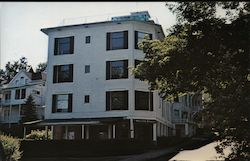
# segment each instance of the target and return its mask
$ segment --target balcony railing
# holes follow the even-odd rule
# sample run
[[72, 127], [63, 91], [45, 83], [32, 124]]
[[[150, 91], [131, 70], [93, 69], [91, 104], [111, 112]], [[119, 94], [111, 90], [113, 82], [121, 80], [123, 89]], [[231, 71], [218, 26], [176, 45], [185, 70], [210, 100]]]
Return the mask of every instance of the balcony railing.
[[173, 118], [173, 123], [195, 123], [193, 120], [189, 119], [175, 118], [174, 120]]
[[19, 116], [12, 116], [8, 117], [9, 116], [5, 117], [0, 117], [0, 121], [3, 123], [15, 123], [19, 122], [20, 118]]
[[0, 105], [3, 105], [10, 104], [10, 100], [1, 100], [0, 103]]

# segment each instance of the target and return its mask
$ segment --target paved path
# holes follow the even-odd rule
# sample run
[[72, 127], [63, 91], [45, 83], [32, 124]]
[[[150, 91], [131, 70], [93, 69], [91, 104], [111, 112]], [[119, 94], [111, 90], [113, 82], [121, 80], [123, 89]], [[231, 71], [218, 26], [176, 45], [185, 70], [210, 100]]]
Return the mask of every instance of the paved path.
[[174, 152], [178, 151], [178, 148], [177, 147], [173, 147], [171, 148], [167, 148], [159, 150], [154, 150], [149, 152], [136, 155], [127, 156], [127, 158], [119, 160], [120, 161], [145, 161], [150, 160], [161, 157], [162, 156], [164, 156]]

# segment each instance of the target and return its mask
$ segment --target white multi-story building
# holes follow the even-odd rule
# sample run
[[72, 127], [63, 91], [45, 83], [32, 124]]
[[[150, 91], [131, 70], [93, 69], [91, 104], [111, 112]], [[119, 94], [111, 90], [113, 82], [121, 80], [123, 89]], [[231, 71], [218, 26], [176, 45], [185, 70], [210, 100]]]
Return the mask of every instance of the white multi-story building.
[[38, 118], [39, 119], [43, 119], [44, 115], [44, 109], [45, 101], [44, 97], [45, 89], [45, 77], [46, 76], [41, 73], [28, 72], [24, 71], [19, 71], [11, 81], [7, 84], [2, 85], [0, 88], [1, 101], [0, 102], [0, 124], [5, 125], [11, 127], [12, 124], [18, 124], [22, 116], [22, 109], [25, 103], [28, 96], [31, 95], [34, 99], [34, 100], [36, 107]]
[[131, 69], [144, 59], [145, 54], [138, 47], [138, 42], [141, 42], [146, 34], [152, 39], [164, 39], [164, 34], [160, 25], [151, 20], [148, 12], [141, 12], [139, 13], [132, 13], [128, 16], [114, 17], [110, 21], [63, 26], [40, 29], [44, 33], [49, 36], [48, 50], [47, 79], [45, 118], [46, 119], [39, 124], [52, 128], [54, 139], [112, 139], [110, 138], [125, 139], [132, 138], [156, 141], [158, 136], [167, 136], [172, 135], [173, 125], [171, 122], [171, 112], [169, 106], [165, 106], [157, 91], [150, 91], [149, 86], [147, 82], [141, 81], [134, 76]]
[[169, 106], [171, 108], [172, 116], [172, 121], [174, 125], [174, 132], [176, 136], [184, 137], [188, 137], [192, 136], [196, 134], [197, 124], [197, 122], [195, 120], [199, 111], [202, 109], [202, 95], [199, 93], [195, 93], [197, 94], [187, 94], [183, 96], [174, 98], [174, 102], [166, 102], [167, 106]]

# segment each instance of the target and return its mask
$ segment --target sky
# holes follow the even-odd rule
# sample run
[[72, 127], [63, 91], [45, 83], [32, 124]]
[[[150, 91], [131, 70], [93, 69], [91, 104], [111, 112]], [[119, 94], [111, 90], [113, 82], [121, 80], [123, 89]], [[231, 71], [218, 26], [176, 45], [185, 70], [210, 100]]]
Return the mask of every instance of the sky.
[[165, 5], [165, 2], [0, 2], [0, 65], [1, 69], [4, 69], [5, 64], [9, 61], [13, 62], [24, 56], [28, 59], [28, 62], [34, 69], [39, 63], [47, 61], [48, 39], [47, 35], [46, 35], [39, 30], [42, 28], [53, 27], [63, 25], [84, 23], [96, 21], [106, 20], [112, 16], [121, 15], [127, 15], [131, 12], [147, 10], [153, 19], [157, 22], [162, 25], [164, 32], [173, 25], [175, 24], [176, 20], [175, 16], [171, 13]]

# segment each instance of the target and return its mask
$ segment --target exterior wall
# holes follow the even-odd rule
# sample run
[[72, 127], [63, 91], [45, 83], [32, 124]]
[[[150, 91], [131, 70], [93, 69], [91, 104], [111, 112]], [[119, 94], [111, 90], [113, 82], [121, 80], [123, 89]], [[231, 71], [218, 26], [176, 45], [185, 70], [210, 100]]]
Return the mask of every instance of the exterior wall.
[[[196, 133], [197, 123], [194, 122], [194, 117], [195, 113], [201, 110], [202, 104], [201, 106], [202, 99], [201, 95], [194, 95], [188, 94], [186, 100], [184, 96], [183, 97], [179, 97], [179, 102], [172, 102], [174, 103], [165, 102], [165, 104], [171, 104], [172, 117], [172, 121], [175, 125], [175, 135], [185, 136], [189, 137], [195, 135]], [[188, 113], [188, 117], [186, 118], [182, 118], [182, 112], [186, 112]], [[179, 116], [176, 116], [174, 112], [174, 110], [179, 110]], [[198, 101], [199, 101], [199, 103], [195, 103]]]
[[[130, 70], [128, 79], [106, 80], [106, 61], [110, 61], [128, 59], [130, 67], [134, 67], [134, 59], [142, 60], [145, 57], [141, 50], [134, 49], [134, 32], [135, 30], [152, 33], [154, 39], [156, 34], [155, 26], [143, 23], [131, 21], [132, 22], [121, 22], [121, 24], [113, 23], [115, 24], [105, 24], [93, 26], [89, 26], [88, 28], [80, 27], [66, 29], [49, 33], [48, 67], [47, 84], [48, 88], [46, 96], [46, 108], [45, 119], [68, 118], [109, 117], [112, 116], [129, 116], [137, 118], [143, 118], [154, 119], [156, 115], [159, 120], [164, 121], [161, 115], [161, 110], [159, 110], [159, 100], [157, 92], [154, 92], [154, 112], [148, 111], [134, 111], [134, 90], [148, 91], [148, 87], [147, 83], [136, 80]], [[108, 91], [115, 91], [118, 90], [129, 90], [129, 111], [106, 111], [105, 92]], [[106, 33], [109, 32], [123, 31], [128, 29], [129, 33], [128, 37], [129, 41], [129, 49], [113, 50], [106, 51]], [[51, 113], [52, 94], [59, 94], [62, 93], [73, 93], [73, 113]], [[53, 75], [53, 65], [61, 65], [64, 64], [74, 64], [73, 83], [62, 83], [54, 84], [52, 83]], [[64, 55], [54, 55], [54, 39], [60, 37], [65, 37], [67, 36], [74, 36], [74, 54]], [[90, 104], [84, 104], [84, 95], [90, 95]], [[90, 73], [84, 74], [84, 65], [90, 65]], [[91, 36], [91, 44], [85, 44], [85, 36]]]
[[[163, 38], [160, 26], [147, 23], [132, 21], [125, 21], [123, 22], [119, 22], [99, 24], [89, 25], [88, 27], [82, 26], [77, 26], [65, 28], [48, 32], [49, 40], [48, 50], [47, 79], [46, 85], [47, 87], [46, 100], [45, 119], [58, 119], [112, 117], [125, 117], [128, 119], [141, 120], [139, 119], [153, 120], [157, 121], [157, 127], [161, 128], [158, 132], [160, 136], [167, 135], [167, 130], [163, 130], [173, 126], [171, 122], [169, 106], [165, 106], [159, 96], [157, 91], [153, 91], [154, 111], [149, 111], [135, 110], [135, 90], [142, 91], [149, 91], [149, 87], [147, 83], [134, 78], [131, 70], [129, 70], [129, 75], [127, 79], [106, 80], [106, 61], [122, 60], [127, 59], [129, 68], [134, 66], [135, 60], [143, 60], [145, 55], [142, 50], [135, 49], [135, 40], [134, 32], [139, 31], [153, 34], [153, 39]], [[128, 90], [129, 92], [128, 104], [129, 106], [128, 110], [118, 110], [106, 111], [106, 91], [119, 91]], [[128, 49], [110, 50], [106, 51], [106, 33], [111, 32], [124, 31], [128, 29]], [[52, 113], [52, 94], [66, 94], [68, 93], [73, 93], [73, 109], [71, 113]], [[62, 65], [64, 64], [74, 64], [73, 73], [73, 82], [67, 83], [53, 83], [53, 65]], [[62, 55], [54, 55], [54, 38], [67, 37], [70, 36], [74, 36], [74, 54]], [[86, 104], [84, 102], [84, 95], [90, 95], [90, 103]], [[85, 36], [91, 36], [91, 44], [85, 44]], [[90, 73], [85, 73], [84, 70], [85, 65], [90, 65]]]

